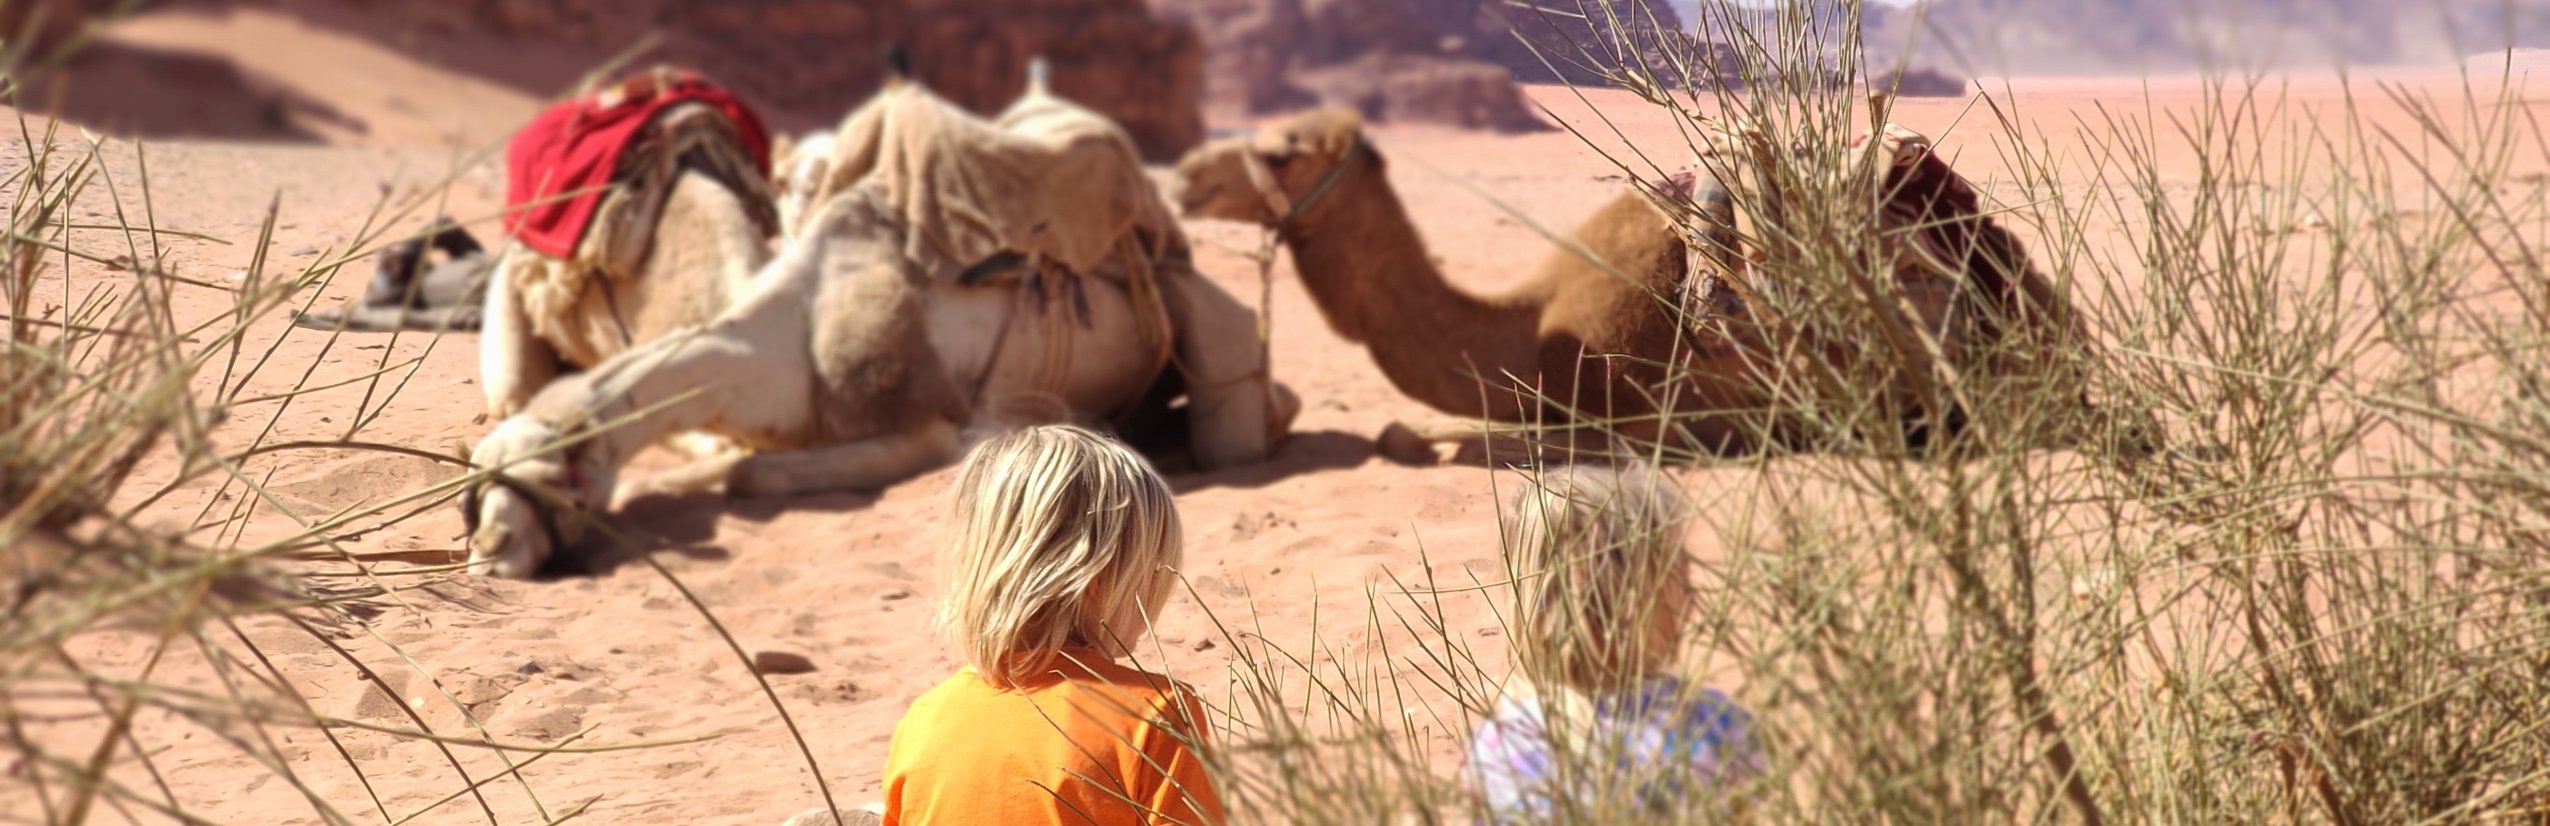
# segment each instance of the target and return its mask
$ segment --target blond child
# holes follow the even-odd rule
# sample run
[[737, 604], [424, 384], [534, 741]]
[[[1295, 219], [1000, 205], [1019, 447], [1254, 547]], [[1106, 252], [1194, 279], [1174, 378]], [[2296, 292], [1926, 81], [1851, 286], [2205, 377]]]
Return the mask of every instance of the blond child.
[[1522, 489], [1502, 521], [1513, 599], [1510, 638], [1518, 677], [1473, 732], [1466, 768], [1482, 797], [1489, 822], [1616, 822], [1685, 816], [1721, 803], [1716, 791], [1763, 768], [1748, 714], [1716, 690], [1693, 687], [1672, 673], [1693, 595], [1683, 543], [1688, 505], [1670, 482], [1644, 471], [1582, 468], [1553, 471]]
[[940, 623], [967, 665], [916, 701], [895, 729], [885, 770], [885, 824], [1219, 824], [1224, 813], [1198, 753], [1207, 731], [1202, 706], [1185, 684], [1116, 663], [1145, 635], [1170, 592], [1182, 557], [1181, 525], [1170, 492], [1142, 457], [1117, 442], [1076, 427], [1046, 425], [983, 442], [970, 453], [953, 487], [951, 521], [938, 564], [944, 589]]

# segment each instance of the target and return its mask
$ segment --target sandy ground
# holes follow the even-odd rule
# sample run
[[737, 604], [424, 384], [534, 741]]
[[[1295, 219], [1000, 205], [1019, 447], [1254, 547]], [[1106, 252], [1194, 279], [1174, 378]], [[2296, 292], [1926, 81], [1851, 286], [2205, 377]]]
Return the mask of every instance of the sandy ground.
[[[430, 812], [422, 822], [532, 822], [586, 805], [598, 823], [769, 823], [819, 802], [813, 777], [750, 674], [668, 582], [642, 565], [618, 564], [592, 575], [532, 584], [443, 577], [372, 605], [370, 627], [345, 622], [328, 633], [384, 675], [376, 686], [312, 636], [263, 620], [241, 626], [316, 710], [385, 726], [408, 726], [404, 705], [447, 736], [520, 742], [670, 743], [647, 749], [557, 756]], [[184, 274], [217, 280], [244, 267], [270, 201], [279, 215], [268, 255], [287, 268], [340, 255], [379, 205], [455, 175], [448, 199], [391, 221], [406, 230], [434, 211], [483, 218], [501, 197], [501, 171], [465, 160], [535, 110], [540, 96], [418, 62], [381, 46], [266, 15], [162, 18], [119, 32], [109, 46], [125, 53], [63, 89], [99, 88], [203, 102], [257, 98], [287, 104], [199, 137], [136, 145], [109, 139], [100, 151], [129, 215], [141, 212], [140, 164], [150, 167], [150, 212], [160, 225], [215, 235], [228, 243], [172, 241], [164, 257]], [[1495, 573], [1496, 474], [1474, 466], [1405, 467], [1375, 457], [1370, 437], [1392, 420], [1428, 415], [1388, 386], [1366, 354], [1328, 331], [1285, 266], [1273, 287], [1277, 374], [1308, 401], [1292, 438], [1271, 462], [1222, 473], [1176, 476], [1194, 590], [1165, 612], [1154, 660], [1218, 701], [1228, 696], [1234, 652], [1206, 614], [1310, 659], [1358, 661], [1410, 634], [1367, 630], [1365, 608], [1395, 580], [1464, 584]], [[957, 665], [929, 628], [935, 591], [930, 546], [950, 474], [939, 471], [881, 493], [735, 502], [707, 496], [635, 501], [619, 521], [660, 540], [661, 558], [749, 649], [806, 656], [813, 671], [769, 678], [844, 803], [875, 799], [886, 744], [901, 708]], [[1471, 186], [1548, 225], [1566, 227], [1617, 191], [1619, 171], [1569, 133], [1497, 138], [1409, 127], [1376, 130], [1398, 186], [1451, 280], [1482, 292], [1520, 281], [1549, 245]], [[260, 767], [216, 732], [246, 730], [154, 715], [137, 731], [152, 764], [126, 759], [111, 776], [142, 790], [161, 783], [204, 816], [225, 822], [312, 823], [311, 804], [275, 774], [285, 768], [356, 821], [415, 811], [457, 790], [451, 759], [435, 745], [347, 729], [339, 740], [370, 777], [367, 791], [328, 741], [305, 729], [272, 729], [287, 763]], [[341, 382], [414, 359], [419, 365], [386, 408], [361, 384], [239, 408], [226, 432], [243, 443], [273, 418], [271, 439], [356, 438], [443, 450], [484, 433], [473, 336], [348, 338], [334, 343], [273, 318], [256, 327], [251, 352], [282, 338], [272, 361], [247, 381], [262, 390]], [[403, 456], [302, 454], [267, 468], [285, 504], [305, 517], [398, 495], [451, 473]], [[2198, 98], [2191, 79], [2065, 80], [2020, 84], [2021, 119], [2067, 157], [2088, 157], [2082, 124], [2104, 107], [2187, 106]], [[2004, 166], [1989, 114], [1958, 101], [1908, 101], [1897, 119], [1938, 136], [1968, 175], [1987, 180]], [[1254, 304], [1256, 230], [1198, 222], [1202, 270]], [[447, 508], [345, 544], [360, 554], [458, 549], [458, 512]], [[1504, 668], [1493, 615], [1479, 595], [1441, 600], [1450, 635], [1471, 641], [1490, 674]], [[131, 628], [76, 638], [70, 654], [106, 671], [135, 670], [154, 634]], [[1675, 147], [1671, 123], [1620, 94], [1587, 94], [1639, 146]], [[201, 483], [148, 512], [158, 524], [183, 525], [238, 494]], [[1533, 94], [1602, 146], [1621, 141], [1571, 91], [1539, 88]], [[50, 743], [93, 743], [92, 705], [64, 699], [65, 719], [35, 727]], [[161, 677], [215, 686], [205, 654], [185, 646], [156, 667]], [[33, 797], [0, 783], [0, 823], [41, 820]], [[1683, 475], [1702, 498], [1741, 483], [1741, 470], [1690, 470]], [[180, 309], [199, 316], [225, 311], [228, 293], [186, 287]], [[317, 300], [354, 297], [370, 262], [357, 260]], [[472, 778], [504, 769], [485, 749], [452, 749]], [[86, 118], [73, 106], [68, 116], [109, 130], [150, 128], [102, 109]], [[2335, 81], [2298, 80], [2296, 99], [2333, 103]], [[120, 277], [74, 268], [73, 295]], [[273, 535], [290, 522], [268, 507], [248, 535]], [[100, 192], [80, 218], [105, 219], [114, 205]], [[9, 138], [0, 165], [24, 164], [25, 144]], [[194, 93], [162, 83], [172, 76], [220, 86]], [[1402, 660], [1383, 666], [1413, 681], [1421, 667]], [[1452, 733], [1433, 730], [1437, 752], [1450, 753]], [[1709, 559], [1713, 538], [1697, 536], [1694, 550]], [[62, 148], [86, 151], [75, 130]]]

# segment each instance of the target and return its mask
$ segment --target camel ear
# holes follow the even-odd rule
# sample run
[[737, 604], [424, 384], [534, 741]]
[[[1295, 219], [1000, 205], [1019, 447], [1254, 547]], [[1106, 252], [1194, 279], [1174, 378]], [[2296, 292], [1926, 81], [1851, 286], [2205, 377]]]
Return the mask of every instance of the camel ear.
[[1298, 133], [1292, 129], [1271, 128], [1259, 131], [1247, 142], [1248, 151], [1270, 162], [1288, 161], [1293, 154], [1301, 148], [1298, 144]]

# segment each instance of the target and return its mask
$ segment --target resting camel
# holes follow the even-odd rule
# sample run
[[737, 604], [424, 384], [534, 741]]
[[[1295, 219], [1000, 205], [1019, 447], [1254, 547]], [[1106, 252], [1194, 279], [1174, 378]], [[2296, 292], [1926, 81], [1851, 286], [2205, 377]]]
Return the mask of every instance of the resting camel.
[[[1199, 148], [1180, 160], [1176, 195], [1186, 216], [1251, 222], [1277, 231], [1318, 311], [1340, 336], [1367, 346], [1386, 378], [1400, 391], [1446, 414], [1506, 423], [1612, 422], [1613, 432], [1639, 443], [1665, 442], [1698, 452], [1744, 452], [1794, 444], [1808, 430], [1774, 412], [1784, 361], [1769, 349], [1758, 316], [1764, 287], [1738, 250], [1733, 190], [1704, 167], [1618, 195], [1575, 229], [1571, 240], [1609, 267], [1567, 248], [1551, 252], [1533, 276], [1501, 295], [1478, 296], [1447, 283], [1387, 178], [1385, 158], [1362, 135], [1360, 121], [1348, 111], [1311, 111]], [[1898, 287], [1954, 363], [1987, 348], [1958, 346], [2000, 331], [1967, 329], [2004, 321], [2068, 331], [2074, 322], [2059, 296], [2026, 263], [2014, 240], [1981, 216], [1971, 191], [1911, 132], [1894, 127], [1879, 134], [1889, 201], [1881, 211], [1885, 227], [1917, 227], [1906, 234], [1929, 254], [1905, 254], [1896, 262]], [[1391, 436], [1435, 440], [1475, 435], [1478, 428], [1435, 428], [1420, 437], [1395, 424]], [[1961, 261], [1969, 288], [1956, 289], [1939, 261]], [[1909, 435], [1918, 440], [1922, 414], [1906, 412]], [[1740, 156], [1719, 158], [1723, 168], [1743, 166]], [[1963, 412], [1951, 410], [1946, 424], [1959, 427]], [[1836, 341], [1813, 345], [1831, 356]]]
[[[747, 135], [760, 131], [705, 102], [672, 103], [645, 126], [621, 163], [572, 256], [558, 256], [534, 250], [517, 237], [507, 240], [493, 265], [483, 299], [480, 347], [481, 386], [493, 416], [515, 414], [564, 373], [591, 369], [637, 345], [707, 321], [746, 292], [755, 274], [768, 262], [779, 224], [768, 179], [750, 152]], [[661, 68], [585, 96], [597, 105], [633, 105], [624, 101], [658, 93], [675, 82]]]
[[[704, 321], [636, 341], [587, 370], [550, 381], [478, 445], [470, 460], [496, 472], [464, 497], [473, 572], [526, 577], [582, 537], [577, 513], [608, 507], [619, 468], [639, 449], [669, 433], [699, 429], [750, 447], [675, 473], [720, 480], [729, 494], [751, 496], [879, 488], [953, 460], [967, 438], [1049, 420], [1164, 428], [1173, 398], [1185, 395], [1185, 428], [1196, 463], [1210, 469], [1261, 460], [1287, 430], [1300, 405], [1290, 392], [1267, 378], [1252, 311], [1194, 271], [1185, 239], [1120, 127], [1035, 85], [995, 121], [985, 122], [908, 81], [897, 81], [843, 121], [828, 168], [779, 256], [730, 286], [692, 286], [725, 302]], [[701, 270], [675, 270], [700, 281], [722, 279], [747, 255]]]

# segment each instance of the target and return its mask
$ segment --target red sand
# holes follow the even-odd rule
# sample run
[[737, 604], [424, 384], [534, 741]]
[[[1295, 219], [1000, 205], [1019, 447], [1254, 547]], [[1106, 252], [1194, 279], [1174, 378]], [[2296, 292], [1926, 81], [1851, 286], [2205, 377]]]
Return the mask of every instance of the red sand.
[[[433, 677], [499, 740], [547, 742], [588, 730], [580, 745], [677, 741], [662, 748], [550, 757], [524, 773], [550, 816], [590, 802], [598, 823], [770, 823], [820, 802], [811, 776], [752, 677], [665, 581], [637, 564], [592, 576], [534, 584], [451, 577], [388, 601], [370, 630], [346, 624], [335, 637], [388, 675], [393, 700], [309, 637], [262, 620], [246, 627], [318, 711], [399, 727], [408, 703], [440, 732], [469, 739], [469, 727], [424, 678]], [[1328, 332], [1285, 267], [1273, 291], [1277, 373], [1307, 400], [1295, 434], [1274, 462], [1177, 479], [1195, 595], [1178, 597], [1157, 637], [1169, 671], [1223, 700], [1233, 652], [1196, 604], [1306, 657], [1318, 617], [1321, 657], [1360, 658], [1376, 652], [1362, 612], [1394, 579], [1459, 585], [1495, 576], [1494, 487], [1513, 481], [1469, 465], [1412, 469], [1375, 458], [1369, 438], [1391, 420], [1430, 415], [1392, 390], [1363, 351]], [[669, 540], [662, 558], [751, 649], [808, 656], [813, 672], [771, 678], [846, 806], [875, 798], [887, 739], [903, 705], [956, 666], [933, 632], [931, 543], [949, 473], [940, 471], [875, 496], [841, 495], [731, 502], [713, 497], [639, 500], [622, 522]], [[295, 268], [354, 236], [382, 194], [427, 186], [458, 161], [456, 148], [489, 146], [536, 109], [536, 98], [271, 15], [242, 13], [225, 20], [167, 15], [122, 29], [115, 43], [215, 56], [262, 87], [366, 124], [359, 131], [297, 109], [286, 118], [306, 144], [153, 143], [148, 154], [156, 220], [232, 243], [172, 242], [168, 259], [188, 275], [218, 279], [244, 266], [268, 199], [281, 198], [275, 260]], [[1551, 227], [1565, 228], [1616, 192], [1618, 171], [1566, 132], [1513, 138], [1387, 127], [1374, 135], [1407, 202], [1453, 281], [1487, 291], [1519, 280], [1548, 244], [1449, 176], [1467, 181]], [[422, 368], [359, 438], [442, 450], [484, 433], [472, 337], [350, 337], [323, 351], [324, 336], [293, 330], [252, 388], [331, 384], [424, 353]], [[252, 823], [316, 823], [301, 795], [194, 722], [151, 715], [137, 732], [166, 783], [209, 818]], [[447, 468], [399, 457], [301, 455], [275, 465], [275, 488], [305, 517], [395, 495], [449, 475]], [[2192, 106], [2193, 81], [2034, 81], [2021, 85], [2022, 117], [2068, 157], [2085, 156], [2078, 118], [2098, 118], [2095, 107]], [[435, 746], [350, 729], [339, 734], [396, 816], [458, 789]], [[1937, 136], [1965, 174], [1988, 180], [2001, 166], [1990, 114], [1959, 101], [1905, 101], [1897, 119]], [[307, 729], [274, 729], [291, 769], [357, 822], [372, 819], [372, 804], [328, 742]], [[1202, 270], [1254, 303], [1256, 230], [1199, 222]], [[282, 416], [271, 439], [339, 437], [362, 414], [358, 384], [300, 398]], [[444, 509], [347, 544], [355, 552], [459, 548], [457, 511]], [[447, 204], [425, 207], [471, 218], [484, 237], [504, 181], [492, 162], [463, 168]], [[1444, 598], [1452, 633], [1472, 643], [1492, 673], [1504, 668], [1493, 616], [1477, 594]], [[70, 649], [95, 669], [131, 671], [154, 637], [144, 628], [83, 635]], [[1678, 146], [1663, 116], [1617, 93], [1587, 93], [1640, 146]], [[1619, 143], [1567, 89], [1534, 89], [1534, 96], [1604, 146]], [[533, 817], [532, 796], [517, 782], [489, 783], [484, 800], [510, 823]], [[114, 140], [104, 152], [129, 210], [140, 209], [133, 145]], [[204, 656], [183, 646], [157, 669], [162, 677], [213, 685]], [[149, 512], [162, 525], [191, 521], [211, 489], [202, 485]], [[93, 719], [34, 728], [59, 748], [94, 744]], [[271, 402], [236, 410], [226, 435], [244, 443], [278, 407]], [[1741, 479], [1741, 469], [1683, 473], [1703, 500]], [[0, 821], [39, 817], [23, 786], [0, 790]], [[200, 317], [225, 310], [225, 292], [184, 288], [183, 311]], [[466, 798], [437, 809], [425, 822], [480, 822], [479, 802]], [[454, 749], [475, 778], [503, 768], [486, 750]], [[2296, 81], [2295, 99], [2334, 104], [2332, 81]], [[355, 297], [363, 279], [348, 275], [322, 291], [323, 303]], [[279, 315], [257, 326], [251, 352], [289, 330]], [[151, 777], [128, 758], [111, 776], [145, 790]], [[273, 536], [289, 523], [267, 508], [249, 534]], [[2373, 106], [2374, 119], [2399, 129], [2396, 107]], [[75, 270], [79, 289], [116, 277]], [[102, 191], [83, 217], [105, 215]], [[4, 164], [24, 157], [13, 137]]]

